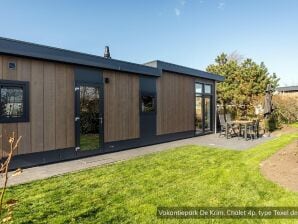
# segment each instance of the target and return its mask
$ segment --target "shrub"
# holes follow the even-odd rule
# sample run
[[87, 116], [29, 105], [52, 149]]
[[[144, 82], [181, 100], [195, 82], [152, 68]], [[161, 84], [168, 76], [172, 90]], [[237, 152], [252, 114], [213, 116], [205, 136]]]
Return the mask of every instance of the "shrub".
[[281, 127], [281, 124], [278, 119], [275, 112], [274, 112], [266, 119], [264, 119], [265, 127], [265, 129], [269, 131], [270, 132], [272, 132], [277, 129]]
[[293, 123], [298, 121], [298, 96], [296, 95], [290, 96], [292, 95], [275, 95], [273, 98], [273, 103], [275, 108], [274, 112], [274, 116], [278, 123]]

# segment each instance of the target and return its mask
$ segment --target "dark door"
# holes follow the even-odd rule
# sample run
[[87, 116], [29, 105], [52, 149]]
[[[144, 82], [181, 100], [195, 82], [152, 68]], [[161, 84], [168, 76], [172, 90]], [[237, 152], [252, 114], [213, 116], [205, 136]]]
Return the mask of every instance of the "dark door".
[[103, 107], [104, 109], [103, 101], [103, 75], [101, 70], [93, 68], [81, 67], [75, 67], [75, 107], [76, 105], [75, 114], [76, 136], [76, 147], [77, 155], [90, 155], [99, 152], [103, 150], [103, 145], [104, 141], [103, 136]]
[[204, 84], [196, 81], [195, 86], [195, 134], [198, 135], [210, 132], [212, 131], [212, 117], [213, 113], [212, 112], [212, 85], [210, 84]]
[[141, 78], [140, 76], [140, 136], [144, 144], [147, 144], [151, 142], [155, 139], [156, 133], [156, 78], [142, 76]]

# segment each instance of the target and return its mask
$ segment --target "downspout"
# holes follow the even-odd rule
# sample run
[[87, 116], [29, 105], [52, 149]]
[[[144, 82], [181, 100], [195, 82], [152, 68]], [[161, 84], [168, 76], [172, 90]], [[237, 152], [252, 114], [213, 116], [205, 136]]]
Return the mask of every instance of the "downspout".
[[214, 89], [214, 98], [215, 104], [214, 102], [215, 106], [214, 120], [215, 124], [214, 122], [215, 135], [217, 132], [217, 93], [216, 89], [217, 83], [215, 80]]

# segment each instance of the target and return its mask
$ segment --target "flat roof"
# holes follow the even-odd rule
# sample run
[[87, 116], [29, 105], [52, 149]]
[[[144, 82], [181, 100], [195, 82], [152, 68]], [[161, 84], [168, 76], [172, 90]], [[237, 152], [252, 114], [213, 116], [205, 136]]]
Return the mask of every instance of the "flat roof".
[[161, 70], [173, 72], [188, 75], [203, 78], [219, 81], [224, 81], [224, 77], [220, 75], [218, 75], [195, 69], [183, 66], [170, 63], [161, 61], [160, 60], [156, 60], [154, 61], [153, 61], [145, 63], [145, 65], [161, 69]]
[[143, 64], [138, 64], [114, 59], [110, 59], [99, 56], [58, 48], [32, 43], [17, 40], [6, 38], [0, 37], [0, 53], [18, 56], [22, 56], [39, 59], [68, 63], [87, 66], [133, 73], [153, 76], [157, 77], [161, 76], [162, 70], [174, 72], [182, 74], [187, 75], [209, 79], [219, 81], [224, 81], [224, 77], [222, 76], [195, 69], [186, 67], [157, 60]]
[[160, 76], [161, 71], [155, 68], [139, 64], [122, 61], [113, 59], [109, 59], [99, 56], [77, 52], [58, 48], [16, 40], [5, 38], [0, 37], [0, 53], [16, 55], [17, 56], [24, 56], [34, 58], [68, 63], [89, 66], [120, 71], [155, 76]]
[[276, 90], [280, 92], [294, 92], [298, 91], [298, 86], [288, 86], [286, 87], [278, 87]]

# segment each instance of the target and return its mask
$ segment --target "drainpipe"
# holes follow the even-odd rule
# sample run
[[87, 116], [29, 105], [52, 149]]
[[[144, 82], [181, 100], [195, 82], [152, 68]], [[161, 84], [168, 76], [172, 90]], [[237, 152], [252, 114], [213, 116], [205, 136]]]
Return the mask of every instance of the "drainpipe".
[[215, 80], [214, 88], [215, 94], [214, 92], [215, 107], [214, 122], [215, 122], [214, 126], [215, 130], [215, 135], [217, 132], [217, 93], [216, 89], [217, 83]]

